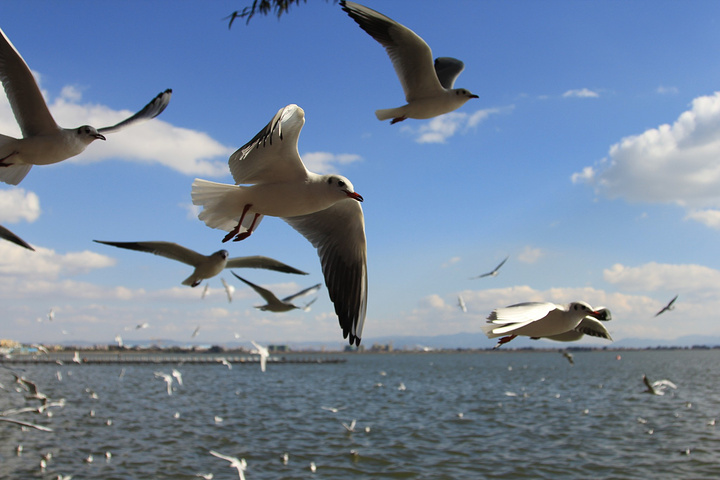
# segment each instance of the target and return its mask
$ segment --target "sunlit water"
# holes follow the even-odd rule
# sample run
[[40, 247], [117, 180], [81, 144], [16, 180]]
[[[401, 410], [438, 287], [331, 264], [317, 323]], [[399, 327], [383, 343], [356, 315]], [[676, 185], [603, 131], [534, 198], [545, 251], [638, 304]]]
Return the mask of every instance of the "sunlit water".
[[[52, 409], [52, 417], [25, 414], [12, 417], [53, 428], [53, 432], [22, 429], [15, 425], [0, 422], [0, 479], [56, 478], [59, 474], [91, 479], [196, 479], [197, 473], [213, 473], [215, 479], [239, 478], [227, 462], [209, 455], [210, 450], [247, 459], [246, 479], [335, 479], [346, 478], [477, 479], [677, 478], [714, 479], [720, 476], [720, 350], [623, 352], [585, 352], [574, 352], [575, 366], [556, 352], [385, 354], [346, 355], [347, 363], [333, 364], [270, 365], [263, 375], [258, 366], [188, 365], [127, 365], [121, 379], [121, 365], [12, 366], [52, 399], [66, 398], [66, 406]], [[6, 368], [0, 368], [0, 410], [39, 403], [16, 393], [13, 379]], [[653, 379], [671, 379], [679, 388], [660, 397], [643, 393], [642, 374]], [[153, 375], [154, 370], [169, 373], [174, 366], [182, 372], [184, 384], [168, 396], [164, 382]], [[348, 433], [340, 422], [349, 423], [356, 418], [356, 432]], [[53, 453], [44, 472], [39, 466], [43, 454]], [[344, 408], [334, 414], [321, 406]], [[280, 459], [285, 451], [290, 458], [286, 465]], [[309, 467], [312, 461], [318, 468], [313, 474]], [[83, 461], [92, 454], [93, 463]]]

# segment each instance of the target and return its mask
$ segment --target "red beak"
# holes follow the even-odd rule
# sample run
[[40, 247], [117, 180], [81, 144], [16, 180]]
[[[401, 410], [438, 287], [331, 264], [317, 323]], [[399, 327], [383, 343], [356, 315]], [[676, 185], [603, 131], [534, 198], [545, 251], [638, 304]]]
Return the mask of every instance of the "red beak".
[[363, 197], [359, 194], [355, 192], [351, 192], [347, 191], [345, 192], [347, 196], [360, 202], [362, 202], [364, 201]]

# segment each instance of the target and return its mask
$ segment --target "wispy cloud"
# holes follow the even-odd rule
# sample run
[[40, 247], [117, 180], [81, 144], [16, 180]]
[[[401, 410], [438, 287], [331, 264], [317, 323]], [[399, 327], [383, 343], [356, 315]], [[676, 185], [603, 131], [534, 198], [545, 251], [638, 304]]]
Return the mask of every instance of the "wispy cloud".
[[71, 276], [89, 272], [96, 269], [108, 267], [115, 264], [115, 260], [109, 257], [86, 250], [79, 252], [70, 252], [63, 254], [58, 253], [51, 249], [35, 246], [35, 252], [17, 248], [13, 245], [6, 242], [0, 242], [0, 272], [6, 277], [12, 276], [23, 279], [38, 279], [51, 280], [63, 276]]
[[443, 143], [449, 138], [453, 136], [457, 133], [464, 133], [471, 129], [476, 127], [492, 115], [503, 113], [508, 113], [514, 109], [514, 106], [487, 109], [479, 110], [471, 114], [460, 112], [451, 112], [434, 118], [416, 128], [410, 125], [403, 125], [403, 131], [409, 132], [416, 137], [415, 141], [419, 143]]
[[679, 89], [676, 87], [672, 87], [660, 86], [656, 88], [656, 93], [663, 95], [671, 94], [675, 94], [679, 93]]
[[586, 88], [580, 89], [574, 89], [566, 91], [562, 95], [563, 98], [597, 98], [601, 95], [597, 92]]
[[324, 174], [338, 173], [340, 169], [338, 167], [363, 160], [361, 156], [354, 154], [335, 154], [327, 152], [310, 152], [302, 155], [303, 162], [309, 170], [317, 173]]
[[544, 257], [544, 252], [539, 248], [534, 248], [530, 246], [525, 246], [524, 248], [518, 256], [518, 260], [521, 262], [531, 264], [537, 262], [543, 255]]

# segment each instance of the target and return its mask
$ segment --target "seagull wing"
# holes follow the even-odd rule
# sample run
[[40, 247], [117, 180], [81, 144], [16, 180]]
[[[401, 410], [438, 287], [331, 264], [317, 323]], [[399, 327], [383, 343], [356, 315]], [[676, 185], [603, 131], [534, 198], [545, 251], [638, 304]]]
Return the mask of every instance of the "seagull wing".
[[294, 299], [305, 295], [313, 293], [319, 290], [322, 284], [317, 284], [294, 294], [286, 297], [281, 300], [284, 302], [291, 303]]
[[22, 239], [6, 228], [0, 225], [0, 238], [2, 238], [30, 250], [34, 251], [34, 248], [32, 247], [26, 242]]
[[437, 57], [434, 62], [434, 68], [439, 81], [444, 88], [448, 89], [452, 89], [457, 78], [464, 69], [464, 63], [457, 59], [450, 57]]
[[503, 324], [508, 324], [524, 322], [531, 322], [545, 317], [549, 312], [558, 308], [557, 304], [546, 302], [528, 302], [495, 309], [488, 317], [488, 323]]
[[196, 266], [203, 262], [207, 257], [199, 253], [175, 243], [162, 241], [119, 242], [104, 241], [94, 240], [95, 242], [120, 248], [145, 252], [175, 260], [192, 266]]
[[580, 323], [574, 330], [581, 333], [586, 335], [595, 337], [604, 338], [613, 341], [606, 327], [599, 321], [591, 317], [585, 317]]
[[4, 32], [0, 28], [0, 78], [15, 117], [24, 137], [46, 134], [56, 132], [59, 128], [49, 111], [41, 92], [28, 66]]
[[246, 280], [238, 275], [234, 272], [231, 272], [234, 276], [249, 286], [254, 290], [270, 305], [281, 305], [283, 302], [280, 301], [273, 292]]
[[305, 275], [309, 274], [271, 258], [263, 256], [248, 256], [246, 257], [235, 257], [228, 260], [225, 268], [254, 268], [267, 269], [287, 273]]
[[42, 431], [50, 432], [54, 431], [50, 428], [39, 425], [21, 421], [0, 416], [0, 421], [12, 423], [26, 427], [33, 428]]
[[408, 102], [420, 98], [438, 95], [443, 89], [434, 67], [431, 49], [423, 39], [408, 28], [370, 8], [348, 1], [340, 1], [342, 8], [360, 27], [377, 41], [386, 49], [403, 89]]
[[159, 93], [156, 97], [141, 110], [130, 117], [112, 126], [100, 128], [97, 131], [102, 134], [113, 133], [133, 124], [139, 123], [154, 118], [164, 111], [164, 110], [169, 104], [172, 93], [172, 89], [168, 89], [163, 92]]
[[337, 202], [327, 209], [312, 214], [282, 218], [300, 233], [317, 249], [330, 299], [334, 304], [336, 313], [345, 338], [349, 337], [350, 344], [360, 344], [367, 308], [367, 251], [363, 212], [359, 203], [351, 198]]
[[221, 278], [221, 281], [225, 290], [228, 300], [229, 303], [233, 302], [232, 301], [232, 296], [234, 291], [234, 287], [230, 285], [226, 282], [224, 278]]
[[247, 184], [262, 183], [269, 179], [274, 182], [280, 182], [299, 178], [303, 178], [307, 175], [307, 171], [299, 155], [297, 146], [299, 135], [304, 124], [304, 110], [297, 105], [291, 104], [279, 110], [267, 125], [249, 142], [233, 153], [229, 159], [229, 167], [236, 184]]

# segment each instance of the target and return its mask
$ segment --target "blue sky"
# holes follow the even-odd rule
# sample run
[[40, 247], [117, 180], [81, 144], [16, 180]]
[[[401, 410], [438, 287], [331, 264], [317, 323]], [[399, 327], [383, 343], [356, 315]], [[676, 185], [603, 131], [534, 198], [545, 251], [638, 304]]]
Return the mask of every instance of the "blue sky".
[[[247, 26], [238, 20], [229, 31], [224, 17], [251, 2], [2, 2], [2, 28], [37, 75], [53, 115], [61, 126], [108, 126], [142, 107], [160, 91], [173, 88], [173, 100], [161, 117], [94, 143], [81, 155], [53, 166], [34, 167], [19, 187], [0, 185], [0, 222], [36, 247], [34, 253], [0, 242], [0, 337], [47, 342], [84, 340], [110, 344], [117, 333], [128, 341], [153, 338], [187, 341], [197, 325], [202, 327], [196, 341], [213, 343], [256, 340], [266, 342], [318, 340], [340, 345], [341, 333], [324, 287], [311, 311], [274, 314], [253, 309], [262, 300], [227, 272], [221, 275], [236, 287], [233, 303], [226, 302], [219, 276], [211, 280], [209, 296], [179, 284], [191, 272], [188, 266], [159, 257], [95, 244], [91, 241], [171, 240], [207, 254], [220, 249], [223, 232], [205, 227], [190, 206], [190, 185], [195, 177], [231, 183], [226, 157], [256, 134], [282, 106], [296, 102], [307, 114], [298, 149], [312, 171], [343, 173], [363, 196], [368, 245], [369, 299], [364, 344], [379, 336], [477, 332], [491, 309], [523, 301], [584, 302], [610, 307], [614, 318], [607, 326], [616, 340], [633, 337], [669, 339], [688, 334], [720, 335], [720, 255], [720, 24], [718, 2], [562, 1], [365, 2], [412, 29], [427, 41], [436, 56], [454, 56], [467, 66], [455, 84], [480, 96], [455, 112], [429, 121], [408, 120], [395, 125], [375, 120], [373, 110], [403, 105], [403, 93], [385, 51], [332, 2], [310, 0], [281, 18], [256, 16]], [[306, 240], [279, 219], [267, 218], [250, 239], [227, 246], [232, 256], [267, 255], [309, 272], [307, 278], [253, 270], [238, 270], [239, 274], [284, 296], [323, 280], [317, 255]], [[17, 136], [20, 132], [5, 98], [0, 103], [0, 133]], [[468, 279], [494, 267], [507, 255], [511, 257], [496, 278]], [[653, 317], [676, 293], [680, 295], [675, 311]], [[457, 294], [463, 295], [469, 312], [457, 309]], [[125, 330], [146, 321], [148, 329]], [[45, 318], [51, 307], [56, 313], [52, 323]]]

